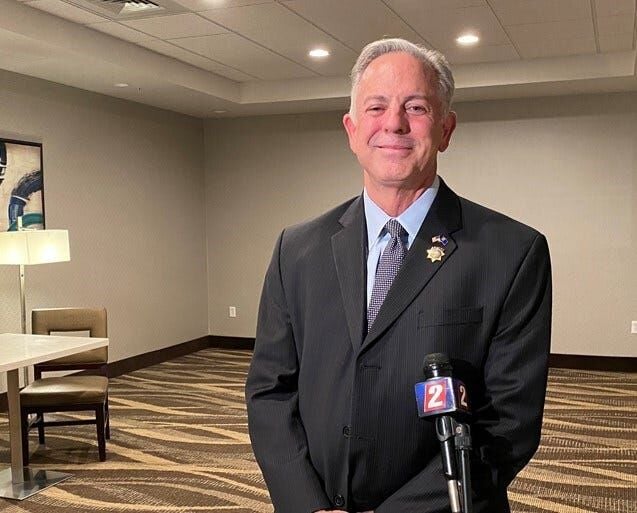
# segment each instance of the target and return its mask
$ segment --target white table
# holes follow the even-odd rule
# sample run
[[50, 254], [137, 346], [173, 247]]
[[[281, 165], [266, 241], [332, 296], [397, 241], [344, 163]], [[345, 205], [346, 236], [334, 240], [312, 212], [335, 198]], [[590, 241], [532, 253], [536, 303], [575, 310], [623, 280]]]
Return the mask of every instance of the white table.
[[18, 369], [50, 360], [106, 346], [110, 343], [107, 338], [13, 334], [0, 334], [0, 372], [7, 371], [7, 388], [11, 462], [10, 468], [0, 471], [0, 497], [22, 500], [71, 476], [70, 474], [52, 471], [24, 468], [23, 463]]

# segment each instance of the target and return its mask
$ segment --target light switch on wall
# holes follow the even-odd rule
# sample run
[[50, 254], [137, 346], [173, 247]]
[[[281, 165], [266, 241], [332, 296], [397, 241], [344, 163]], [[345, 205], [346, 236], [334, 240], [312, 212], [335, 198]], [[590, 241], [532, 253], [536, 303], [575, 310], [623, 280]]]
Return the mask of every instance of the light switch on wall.
[[637, 321], [632, 321], [631, 324], [631, 333], [633, 334], [637, 334]]
[[229, 317], [234, 318], [238, 317], [237, 316], [236, 306], [229, 306], [229, 314], [228, 312]]

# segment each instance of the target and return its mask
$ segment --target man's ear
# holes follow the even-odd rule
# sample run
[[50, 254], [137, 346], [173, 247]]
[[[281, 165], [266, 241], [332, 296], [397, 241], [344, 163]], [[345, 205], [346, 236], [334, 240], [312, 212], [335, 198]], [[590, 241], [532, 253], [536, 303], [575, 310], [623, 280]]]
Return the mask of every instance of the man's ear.
[[353, 144], [354, 138], [356, 130], [356, 125], [353, 118], [349, 112], [343, 116], [343, 125], [347, 134], [349, 142], [350, 148], [354, 151]]
[[451, 111], [445, 116], [443, 123], [443, 136], [441, 141], [438, 147], [438, 151], [443, 152], [447, 149], [450, 143], [451, 138], [456, 126], [457, 117], [455, 112]]

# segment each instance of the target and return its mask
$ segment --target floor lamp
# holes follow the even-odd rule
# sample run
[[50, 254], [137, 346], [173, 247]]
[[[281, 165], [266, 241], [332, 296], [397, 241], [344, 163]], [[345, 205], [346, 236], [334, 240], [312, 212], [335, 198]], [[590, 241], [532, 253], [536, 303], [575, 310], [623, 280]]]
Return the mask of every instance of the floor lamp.
[[[21, 216], [18, 220], [18, 231], [0, 232], [0, 265], [19, 265], [20, 281], [21, 313], [21, 327], [23, 335], [27, 333], [26, 312], [25, 277], [25, 265], [29, 265], [69, 261], [70, 257], [68, 230], [43, 230], [23, 229]], [[28, 369], [24, 368], [24, 385], [28, 385]]]

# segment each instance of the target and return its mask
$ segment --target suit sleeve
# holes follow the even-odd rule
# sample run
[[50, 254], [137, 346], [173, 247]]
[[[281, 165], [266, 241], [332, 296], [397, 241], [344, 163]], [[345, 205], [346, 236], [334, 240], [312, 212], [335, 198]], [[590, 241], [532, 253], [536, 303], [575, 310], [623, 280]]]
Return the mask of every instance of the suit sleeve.
[[[500, 312], [496, 330], [487, 353], [483, 371], [486, 402], [474, 414], [472, 433], [475, 457], [472, 466], [475, 512], [493, 512], [494, 498], [503, 505], [497, 511], [506, 511], [506, 489], [515, 476], [529, 461], [539, 445], [547, 376], [550, 344], [552, 295], [550, 259], [546, 239], [538, 234], [530, 246], [512, 282]], [[449, 511], [446, 484], [442, 476], [439, 458], [431, 461], [423, 470], [376, 508], [376, 513], [409, 513], [417, 507], [420, 512], [441, 513]]]
[[255, 348], [246, 383], [246, 397], [249, 429], [253, 450], [269, 490], [276, 513], [307, 513], [332, 507], [323, 489], [322, 482], [309, 460], [306, 435], [298, 409], [298, 361], [294, 336], [282, 283], [280, 261], [284, 232], [277, 242], [272, 260], [266, 274], [259, 310]]

